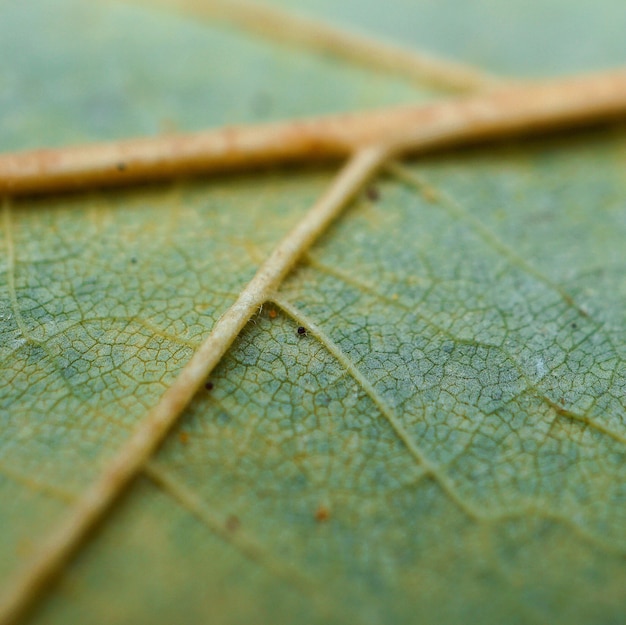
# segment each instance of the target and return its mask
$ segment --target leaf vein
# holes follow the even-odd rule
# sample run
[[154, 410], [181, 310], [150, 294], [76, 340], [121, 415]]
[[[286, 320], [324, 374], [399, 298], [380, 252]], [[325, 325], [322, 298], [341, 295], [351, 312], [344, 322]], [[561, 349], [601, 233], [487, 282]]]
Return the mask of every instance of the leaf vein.
[[418, 465], [433, 479], [459, 508], [471, 518], [476, 518], [476, 513], [474, 509], [457, 491], [451, 479], [442, 471], [440, 466], [428, 459], [422, 449], [413, 441], [393, 410], [381, 396], [349, 357], [323, 330], [296, 307], [278, 295], [274, 295], [271, 300], [286, 313], [296, 321], [303, 324], [324, 346], [348, 372], [370, 398]]

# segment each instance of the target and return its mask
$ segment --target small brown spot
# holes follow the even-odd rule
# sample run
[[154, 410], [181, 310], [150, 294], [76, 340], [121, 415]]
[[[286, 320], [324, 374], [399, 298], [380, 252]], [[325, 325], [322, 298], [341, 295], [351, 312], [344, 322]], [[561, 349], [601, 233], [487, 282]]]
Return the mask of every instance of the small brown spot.
[[123, 162], [119, 162], [117, 165], [117, 170], [121, 172], [123, 172], [125, 171], [127, 167], [125, 163]]
[[306, 327], [300, 326], [297, 330], [298, 335], [303, 336], [305, 336], [307, 333]]
[[241, 524], [240, 519], [235, 515], [230, 515], [226, 521], [226, 529], [230, 532], [234, 532], [238, 530]]
[[204, 386], [207, 391], [209, 391], [213, 390], [214, 386], [214, 383], [210, 381], [207, 381]]
[[179, 439], [182, 444], [188, 444], [189, 440], [189, 434], [186, 432], [183, 431], [179, 432]]
[[330, 518], [330, 511], [328, 507], [324, 505], [320, 505], [317, 509], [315, 513], [315, 520], [320, 523], [327, 522]]
[[378, 188], [374, 186], [371, 186], [367, 188], [366, 195], [369, 200], [373, 202], [379, 201], [380, 197], [380, 192]]
[[269, 314], [270, 319], [275, 319], [277, 316], [277, 312], [274, 308], [270, 309], [268, 314]]

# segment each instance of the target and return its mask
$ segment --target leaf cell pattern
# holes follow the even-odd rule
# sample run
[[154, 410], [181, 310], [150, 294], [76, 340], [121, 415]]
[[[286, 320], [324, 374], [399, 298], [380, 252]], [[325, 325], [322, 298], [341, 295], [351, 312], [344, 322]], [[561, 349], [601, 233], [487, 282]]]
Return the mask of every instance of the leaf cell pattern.
[[[624, 284], [621, 275], [625, 234], [624, 131], [618, 128], [497, 148], [489, 147], [390, 166], [375, 182], [376, 193], [363, 192], [251, 319], [160, 449], [32, 614], [33, 622], [171, 622], [183, 618], [188, 622], [473, 622], [617, 622], [624, 613], [623, 582], [626, 544]], [[0, 579], [7, 582], [53, 524], [60, 520], [160, 396], [277, 244], [330, 183], [327, 170], [266, 173], [127, 191], [4, 202], [0, 243], [0, 493], [3, 500]], [[289, 71], [306, 67], [347, 87], [323, 101], [305, 99], [315, 112], [350, 108], [360, 87], [375, 103], [432, 97], [432, 93], [376, 77], [386, 90], [377, 101], [366, 72], [298, 53]], [[209, 50], [231, 45], [239, 60], [274, 54], [277, 76], [287, 60], [269, 44], [228, 32], [209, 44], [193, 26], [194, 35]], [[287, 100], [270, 115], [299, 114], [302, 101]], [[146, 30], [166, 24], [146, 10], [130, 9], [150, 23]], [[29, 112], [16, 127], [29, 136], [37, 112]], [[180, 115], [193, 125], [202, 119], [192, 105]], [[113, 23], [128, 23], [116, 9], [101, 9]], [[90, 110], [72, 112], [82, 124], [95, 118]], [[217, 78], [232, 89], [235, 83], [225, 70]], [[117, 110], [125, 133], [134, 122]]]

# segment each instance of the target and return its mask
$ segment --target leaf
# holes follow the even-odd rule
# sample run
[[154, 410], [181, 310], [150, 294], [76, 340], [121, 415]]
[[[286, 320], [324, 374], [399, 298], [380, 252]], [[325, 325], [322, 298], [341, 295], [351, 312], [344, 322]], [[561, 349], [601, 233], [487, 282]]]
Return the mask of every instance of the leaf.
[[[275, 622], [612, 623], [624, 613], [625, 498], [624, 477], [624, 286], [621, 277], [624, 231], [624, 130], [614, 127], [556, 138], [449, 153], [389, 168], [293, 270], [276, 297], [254, 316], [151, 463], [81, 549], [33, 614], [33, 622]], [[276, 244], [331, 182], [332, 171], [302, 168], [126, 190], [20, 200], [4, 206], [0, 242], [0, 400], [1, 578], [5, 585], [68, 511], [169, 385]], [[258, 39], [233, 29], [135, 7], [38, 0], [0, 5], [3, 116], [0, 125], [3, 150], [157, 132], [164, 123], [185, 129], [430, 99], [438, 94], [358, 67]], [[307, 9], [405, 43], [431, 42], [433, 49], [495, 69], [525, 73], [575, 71], [623, 61], [622, 6], [607, 0], [592, 13], [581, 4], [507, 3], [513, 17], [492, 37], [500, 8], [484, 3], [395, 4], [313, 3]], [[592, 46], [571, 35], [582, 21]], [[464, 26], [460, 33], [452, 26], [451, 8]]]

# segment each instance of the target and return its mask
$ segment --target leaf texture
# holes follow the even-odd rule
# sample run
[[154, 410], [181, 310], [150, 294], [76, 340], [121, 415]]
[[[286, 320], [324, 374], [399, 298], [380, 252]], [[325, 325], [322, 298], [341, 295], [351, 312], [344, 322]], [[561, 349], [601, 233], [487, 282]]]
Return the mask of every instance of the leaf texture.
[[[547, 139], [454, 152], [389, 166], [301, 261], [271, 300], [253, 317], [160, 450], [40, 602], [31, 622], [400, 623], [615, 623], [623, 618], [626, 540], [624, 266], [626, 134], [617, 126]], [[4, 202], [0, 241], [0, 495], [1, 499], [0, 582], [7, 583], [53, 525], [58, 523], [172, 381], [270, 252], [329, 184], [333, 171], [306, 167], [141, 188]], [[219, 26], [146, 8], [38, 0], [27, 5], [0, 3], [2, 64], [0, 139], [3, 150], [151, 133], [172, 125], [185, 129], [443, 97], [431, 89]], [[557, 73], [617, 64], [625, 58], [622, 5], [608, 0], [592, 12], [584, 3], [509, 3], [503, 28], [490, 37], [503, 9], [486, 2], [398, 3], [303, 3], [299, 7], [409, 45], [427, 44], [445, 54], [508, 73]], [[575, 35], [583, 22], [590, 43], [582, 46]]]

